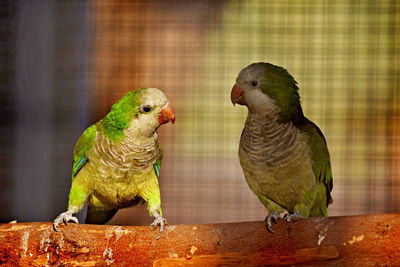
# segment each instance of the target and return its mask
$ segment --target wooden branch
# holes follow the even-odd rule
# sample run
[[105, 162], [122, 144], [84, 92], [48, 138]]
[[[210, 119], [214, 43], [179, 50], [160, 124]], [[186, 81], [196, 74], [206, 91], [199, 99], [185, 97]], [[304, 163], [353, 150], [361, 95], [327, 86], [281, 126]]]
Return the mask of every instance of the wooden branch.
[[47, 265], [92, 266], [120, 265], [131, 266], [212, 266], [221, 265], [232, 266], [245, 265], [250, 266], [304, 264], [322, 264], [344, 266], [364, 266], [377, 265], [400, 266], [400, 214], [300, 219], [293, 222], [280, 221], [273, 227], [275, 234], [270, 233], [266, 230], [264, 222], [251, 222], [216, 224], [167, 226], [161, 238], [157, 241], [158, 231], [146, 226], [75, 225], [70, 224], [61, 228], [61, 232], [54, 232], [51, 223], [18, 223], [0, 224], [0, 263], [12, 266], [43, 266]]

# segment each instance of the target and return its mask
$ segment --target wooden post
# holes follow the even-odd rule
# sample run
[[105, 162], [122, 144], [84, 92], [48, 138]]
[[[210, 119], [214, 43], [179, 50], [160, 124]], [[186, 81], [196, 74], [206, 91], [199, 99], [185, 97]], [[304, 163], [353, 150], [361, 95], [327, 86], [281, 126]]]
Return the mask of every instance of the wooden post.
[[273, 227], [275, 234], [270, 233], [266, 230], [264, 222], [250, 222], [196, 225], [175, 225], [167, 226], [161, 238], [157, 240], [158, 231], [148, 226], [74, 225], [62, 226], [60, 232], [54, 232], [51, 223], [18, 223], [0, 224], [0, 264], [12, 266], [35, 266], [56, 265], [79, 266], [104, 266], [109, 265], [122, 266], [215, 266], [219, 265], [234, 266], [244, 265], [249, 266], [307, 264], [321, 264], [343, 266], [369, 266], [373, 265], [400, 266], [400, 214], [375, 215], [301, 219], [291, 222], [280, 221]]

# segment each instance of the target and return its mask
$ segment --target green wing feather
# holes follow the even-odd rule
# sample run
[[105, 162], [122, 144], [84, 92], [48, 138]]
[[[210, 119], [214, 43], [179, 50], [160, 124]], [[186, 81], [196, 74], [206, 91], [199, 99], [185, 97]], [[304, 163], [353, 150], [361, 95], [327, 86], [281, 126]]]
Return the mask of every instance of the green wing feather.
[[306, 133], [309, 137], [309, 143], [311, 150], [312, 154], [313, 166], [313, 171], [318, 182], [324, 184], [326, 191], [326, 207], [332, 202], [331, 193], [333, 186], [333, 180], [331, 166], [330, 157], [325, 138], [318, 126], [309, 120], [305, 118], [305, 120], [298, 126], [301, 131]]
[[159, 140], [157, 140], [157, 144], [158, 146], [159, 152], [157, 156], [156, 160], [153, 166], [156, 174], [158, 178], [160, 174], [161, 163], [163, 155], [163, 153]]
[[[316, 168], [314, 172], [318, 178], [318, 180], [324, 184], [327, 190], [327, 207], [331, 200], [332, 200], [330, 192], [332, 191], [333, 185], [333, 180], [331, 166], [329, 151], [328, 152], [326, 140], [321, 130], [313, 123], [312, 123], [314, 126], [316, 131], [323, 140], [324, 141], [324, 145], [322, 148], [322, 154], [321, 156], [317, 155], [313, 156], [313, 161], [317, 160], [317, 156], [319, 160], [319, 166], [316, 166]], [[315, 171], [319, 170], [319, 172]]]
[[73, 162], [72, 175], [72, 180], [75, 180], [74, 179], [77, 174], [82, 168], [86, 163], [88, 161], [88, 157], [87, 156], [89, 152], [92, 148], [95, 141], [96, 135], [96, 125], [92, 125], [84, 131], [84, 132], [79, 138], [74, 150]]

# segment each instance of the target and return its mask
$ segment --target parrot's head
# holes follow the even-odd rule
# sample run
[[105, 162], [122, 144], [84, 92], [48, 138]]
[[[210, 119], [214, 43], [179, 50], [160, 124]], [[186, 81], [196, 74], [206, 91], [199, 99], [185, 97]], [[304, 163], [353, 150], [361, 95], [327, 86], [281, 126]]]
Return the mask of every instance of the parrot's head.
[[137, 103], [137, 107], [135, 107], [136, 114], [134, 119], [136, 124], [140, 125], [141, 131], [146, 132], [155, 130], [161, 125], [169, 122], [174, 123], [175, 121], [175, 115], [172, 107], [169, 103], [164, 93], [158, 89], [154, 88], [146, 88], [144, 89], [139, 89], [137, 93], [136, 99], [133, 101]]
[[[118, 136], [118, 131], [111, 131], [114, 129], [124, 130], [132, 126], [145, 136], [152, 136], [159, 126], [168, 122], [174, 123], [175, 119], [175, 114], [164, 93], [158, 89], [154, 88], [141, 88], [139, 89], [130, 91], [112, 106], [111, 110], [101, 122], [100, 126], [102, 129], [111, 133], [107, 136], [116, 141], [122, 136]], [[113, 132], [117, 132], [117, 136], [112, 136]]]
[[241, 70], [236, 80], [236, 83], [232, 89], [231, 94], [231, 100], [233, 104], [246, 105], [251, 113], [266, 114], [276, 111], [279, 113], [280, 119], [282, 121], [293, 120], [303, 115], [300, 104], [297, 82], [294, 79], [284, 68], [267, 63], [259, 62], [261, 63], [254, 63]]

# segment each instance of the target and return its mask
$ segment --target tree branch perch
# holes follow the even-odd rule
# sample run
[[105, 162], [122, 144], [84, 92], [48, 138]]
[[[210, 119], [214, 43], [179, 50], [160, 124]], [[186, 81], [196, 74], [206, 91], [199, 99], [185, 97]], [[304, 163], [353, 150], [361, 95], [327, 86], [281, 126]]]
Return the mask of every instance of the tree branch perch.
[[161, 238], [157, 241], [158, 231], [146, 226], [75, 225], [61, 226], [61, 232], [54, 232], [51, 223], [18, 223], [0, 224], [0, 264], [41, 266], [49, 265], [92, 266], [122, 265], [129, 266], [210, 266], [223, 265], [236, 266], [240, 265], [255, 266], [265, 265], [320, 264], [347, 266], [360, 266], [379, 265], [400, 266], [400, 214], [374, 215], [300, 219], [293, 222], [280, 221], [273, 227], [276, 233], [272, 234], [267, 231], [264, 222], [250, 222], [215, 224], [167, 226]]

